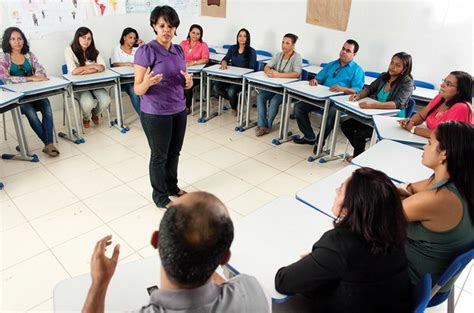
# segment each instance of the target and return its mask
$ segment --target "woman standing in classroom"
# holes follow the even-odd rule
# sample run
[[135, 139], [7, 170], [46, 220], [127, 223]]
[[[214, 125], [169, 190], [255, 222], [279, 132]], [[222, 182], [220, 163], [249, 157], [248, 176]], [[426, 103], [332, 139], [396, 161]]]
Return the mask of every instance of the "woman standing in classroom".
[[187, 116], [185, 102], [184, 90], [192, 88], [193, 84], [192, 76], [186, 72], [186, 64], [183, 49], [178, 45], [173, 44], [172, 40], [180, 23], [179, 16], [171, 6], [156, 6], [150, 16], [150, 24], [157, 37], [148, 43], [141, 46], [136, 52], [134, 61], [135, 75], [134, 90], [141, 100], [141, 122], [151, 150], [149, 169], [150, 180], [153, 190], [153, 201], [159, 208], [168, 208], [171, 204], [170, 196], [180, 197], [186, 192], [179, 188], [177, 176], [179, 157], [185, 136]]

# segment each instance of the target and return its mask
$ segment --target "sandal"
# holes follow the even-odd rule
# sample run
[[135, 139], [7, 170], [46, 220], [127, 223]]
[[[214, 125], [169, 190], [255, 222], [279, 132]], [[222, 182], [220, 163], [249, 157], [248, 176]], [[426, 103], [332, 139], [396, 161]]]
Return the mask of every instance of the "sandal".
[[177, 193], [173, 194], [169, 194], [169, 196], [175, 197], [179, 197], [178, 198], [182, 196], [187, 193], [187, 192], [181, 189], [179, 189], [179, 191]]
[[350, 155], [346, 155], [343, 159], [343, 162], [347, 163], [351, 163], [351, 162], [353, 158], [354, 157]]
[[60, 153], [57, 148], [52, 145], [50, 146], [45, 146], [42, 151], [43, 153], [47, 154], [52, 157], [57, 157]]

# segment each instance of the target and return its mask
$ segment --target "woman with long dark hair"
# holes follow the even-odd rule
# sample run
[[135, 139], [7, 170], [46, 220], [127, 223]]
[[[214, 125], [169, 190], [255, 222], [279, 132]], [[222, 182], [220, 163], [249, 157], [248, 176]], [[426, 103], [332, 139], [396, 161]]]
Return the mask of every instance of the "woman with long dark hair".
[[[143, 40], [139, 39], [138, 33], [134, 28], [128, 27], [124, 29], [120, 38], [120, 44], [115, 47], [112, 53], [111, 62], [113, 67], [128, 66], [134, 67], [134, 56], [139, 46], [143, 44]], [[125, 91], [129, 96], [133, 107], [137, 114], [141, 113], [140, 112], [140, 99], [134, 92], [132, 83], [121, 84], [121, 89]]]
[[[38, 61], [36, 55], [31, 52], [26, 38], [23, 32], [17, 27], [8, 27], [3, 34], [2, 49], [4, 53], [0, 57], [0, 80], [7, 84], [40, 81], [48, 80], [45, 69]], [[45, 145], [42, 151], [52, 157], [59, 156], [59, 151], [53, 144], [53, 116], [50, 103], [48, 99], [42, 99], [23, 104], [20, 107], [21, 113], [26, 116], [33, 130]], [[42, 120], [38, 119], [37, 111], [41, 112]]]
[[[354, 94], [349, 97], [349, 101], [356, 101], [368, 97], [372, 98], [378, 102], [364, 101], [359, 103], [360, 108], [367, 109], [401, 109], [399, 116], [405, 118], [407, 105], [414, 89], [414, 82], [411, 74], [412, 68], [412, 56], [404, 52], [399, 52], [392, 56], [387, 72], [382, 73], [377, 79], [368, 86], [364, 87], [360, 93]], [[365, 150], [366, 139], [370, 138], [373, 128], [352, 118], [341, 123], [341, 129], [354, 148], [353, 158], [360, 154]]]
[[176, 30], [180, 23], [177, 13], [171, 6], [156, 6], [150, 16], [150, 24], [157, 37], [148, 43], [141, 46], [136, 52], [134, 62], [135, 75], [134, 90], [141, 100], [141, 108], [140, 119], [151, 150], [149, 169], [150, 180], [153, 190], [153, 200], [157, 207], [168, 208], [172, 203], [169, 196], [179, 197], [186, 193], [178, 187], [178, 165], [180, 152], [183, 144], [186, 127], [187, 117], [185, 103], [184, 90], [192, 88], [193, 84], [192, 76], [186, 72], [186, 66], [183, 49], [178, 45], [172, 43], [172, 39], [176, 34]]
[[[425, 166], [433, 170], [434, 174], [427, 179], [400, 187], [401, 194], [404, 198], [403, 207], [409, 223], [407, 231], [408, 235], [406, 250], [409, 263], [409, 273], [414, 285], [426, 273], [430, 273], [435, 283], [455, 257], [474, 247], [474, 128], [472, 124], [451, 121], [440, 124], [431, 134], [429, 142], [424, 147], [422, 162]], [[452, 286], [452, 282], [444, 287], [442, 291], [447, 290]]]
[[397, 188], [384, 173], [370, 168], [361, 168], [354, 171], [352, 175], [337, 189], [332, 211], [337, 218], [334, 224], [334, 229], [327, 231], [313, 246], [312, 251], [298, 261], [279, 270], [275, 278], [275, 287], [278, 292], [289, 295], [298, 294], [306, 299], [307, 305], [317, 312], [409, 312], [412, 308], [411, 286], [407, 270], [407, 262], [404, 249], [406, 235], [406, 221]]
[[[209, 49], [207, 44], [203, 40], [203, 30], [201, 26], [197, 24], [190, 25], [190, 28], [187, 37], [187, 39], [182, 41], [180, 45], [183, 49], [185, 57], [187, 67], [203, 64], [207, 64], [209, 61]], [[186, 102], [186, 108], [188, 115], [191, 111], [191, 108], [193, 96], [193, 88], [185, 90]], [[197, 79], [193, 83], [195, 87], [198, 81]]]
[[[287, 32], [282, 39], [281, 47], [282, 51], [274, 55], [271, 61], [270, 61], [265, 65], [264, 70], [265, 74], [269, 77], [282, 78], [299, 78], [302, 70], [302, 58], [300, 54], [295, 51], [295, 45], [299, 36]], [[269, 91], [261, 90], [257, 97], [257, 126], [255, 130], [256, 137], [271, 133], [273, 123], [283, 99], [283, 95]], [[267, 101], [269, 101], [269, 106], [267, 111]]]
[[[249, 31], [243, 27], [237, 34], [236, 40], [236, 44], [231, 46], [228, 50], [221, 63], [220, 69], [227, 69], [228, 65], [245, 68], [254, 69], [256, 64], [256, 51], [251, 46], [251, 39]], [[238, 95], [242, 90], [242, 86], [238, 85], [221, 82], [216, 82], [213, 88], [216, 93], [230, 102], [232, 113], [235, 117], [237, 115]]]
[[[68, 73], [75, 75], [82, 75], [103, 72], [106, 68], [106, 64], [103, 58], [95, 46], [93, 35], [91, 30], [86, 27], [79, 27], [76, 32], [73, 40], [70, 46], [65, 49], [65, 57]], [[83, 116], [83, 122], [84, 128], [89, 128], [91, 118], [95, 125], [99, 125], [99, 116], [109, 105], [112, 100], [105, 89], [97, 89], [90, 91], [84, 91], [75, 93], [75, 97], [79, 101]], [[97, 98], [97, 104], [95, 100]]]
[[[448, 121], [454, 121], [474, 123], [472, 111], [472, 76], [468, 73], [461, 71], [453, 71], [443, 80], [440, 86], [439, 94], [424, 108], [409, 119], [400, 121], [400, 126], [410, 132], [424, 137], [429, 138], [433, 130], [441, 123]], [[416, 127], [426, 121], [426, 127]]]

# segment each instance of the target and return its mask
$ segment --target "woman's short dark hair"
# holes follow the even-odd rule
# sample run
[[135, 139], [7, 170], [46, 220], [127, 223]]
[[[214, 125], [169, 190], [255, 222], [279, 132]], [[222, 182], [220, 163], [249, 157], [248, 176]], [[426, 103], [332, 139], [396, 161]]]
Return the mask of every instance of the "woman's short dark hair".
[[380, 171], [365, 167], [354, 171], [351, 177], [346, 184], [345, 195], [342, 206], [345, 211], [345, 216], [339, 217], [335, 224], [335, 228], [343, 227], [348, 229], [365, 240], [369, 247], [371, 255], [387, 255], [404, 244], [406, 237], [406, 229], [407, 223], [398, 191], [387, 175]]
[[447, 166], [447, 170], [449, 174], [449, 180], [452, 181], [463, 197], [467, 202], [471, 219], [474, 225], [474, 163], [473, 159], [474, 155], [474, 125], [461, 122], [451, 121], [439, 124], [435, 130], [435, 136], [439, 143], [438, 149], [441, 151], [446, 150]]
[[466, 104], [472, 102], [472, 77], [469, 73], [462, 71], [453, 71], [449, 74], [456, 77], [457, 82], [456, 87], [457, 91], [456, 95], [448, 101], [441, 97], [437, 103], [429, 110], [425, 118], [425, 119], [438, 109], [444, 102], [448, 108], [448, 109], [455, 104], [464, 102], [468, 107], [470, 111], [469, 115], [469, 119], [471, 119], [472, 112], [471, 110], [471, 106]]
[[290, 33], [286, 33], [288, 34], [285, 34], [283, 38], [288, 38], [293, 42], [291, 43], [296, 44], [297, 40], [298, 40], [298, 36], [294, 34]]
[[[155, 33], [156, 34], [157, 34], [153, 26], [156, 25], [159, 19], [163, 17], [164, 21], [173, 27], [178, 28], [180, 23], [180, 20], [178, 15], [176, 11], [171, 7], [167, 5], [163, 5], [165, 6], [156, 6], [153, 10], [150, 15], [150, 25]], [[175, 35], [177, 35], [176, 33], [175, 31]]]
[[196, 24], [194, 24], [190, 26], [187, 37], [187, 40], [190, 40], [190, 35], [191, 31], [195, 28], [199, 30], [200, 31], [200, 35], [199, 40], [201, 43], [203, 40], [202, 41], [203, 35], [203, 29], [200, 25]]
[[5, 30], [3, 36], [2, 45], [2, 49], [4, 53], [11, 53], [12, 49], [10, 45], [10, 38], [13, 32], [17, 32], [20, 33], [24, 43], [20, 53], [24, 54], [28, 53], [30, 51], [29, 48], [28, 42], [25, 35], [21, 30], [20, 28], [16, 27], [10, 27], [6, 29]]
[[[89, 28], [85, 27], [79, 27], [76, 32], [73, 40], [70, 46], [72, 50], [77, 58], [79, 62], [80, 66], [84, 66], [87, 60], [90, 60], [96, 62], [97, 60], [97, 56], [99, 55], [99, 51], [96, 49], [93, 34]], [[79, 38], [90, 33], [91, 35], [91, 43], [84, 53], [81, 46], [80, 47]]]
[[138, 33], [134, 28], [128, 27], [124, 29], [120, 38], [120, 43], [122, 46], [125, 42], [124, 37], [131, 33], [134, 33], [138, 41], [139, 37]]

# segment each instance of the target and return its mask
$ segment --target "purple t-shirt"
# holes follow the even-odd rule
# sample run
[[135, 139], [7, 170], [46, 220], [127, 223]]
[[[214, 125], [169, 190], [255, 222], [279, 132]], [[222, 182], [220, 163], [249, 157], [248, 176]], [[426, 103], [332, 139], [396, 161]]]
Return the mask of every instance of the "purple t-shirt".
[[178, 45], [172, 45], [168, 51], [155, 40], [143, 45], [135, 52], [134, 63], [146, 68], [150, 67], [155, 74], [163, 74], [163, 79], [157, 84], [150, 87], [144, 95], [140, 96], [140, 108], [144, 113], [158, 115], [170, 115], [182, 112], [185, 108], [185, 103], [184, 88], [185, 80], [180, 71], [186, 71], [186, 67], [184, 55], [182, 48]]

